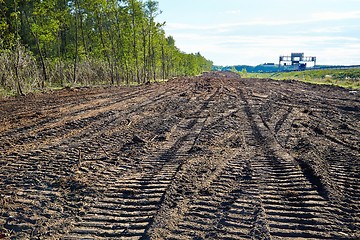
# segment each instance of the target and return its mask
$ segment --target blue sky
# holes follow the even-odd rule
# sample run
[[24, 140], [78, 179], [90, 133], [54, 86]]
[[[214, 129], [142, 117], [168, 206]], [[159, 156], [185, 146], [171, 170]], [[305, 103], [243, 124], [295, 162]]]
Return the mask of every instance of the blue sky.
[[163, 0], [158, 0], [162, 14], [157, 17], [158, 22], [166, 21], [165, 30], [168, 35], [172, 35], [175, 39], [177, 47], [186, 53], [199, 52], [218, 65], [231, 65], [244, 64], [255, 65], [267, 62], [278, 62], [278, 55], [288, 55], [292, 52], [304, 52], [306, 56], [316, 56], [319, 64], [326, 64], [349, 65], [360, 64], [360, 0], [302, 0], [296, 1], [288, 0]]

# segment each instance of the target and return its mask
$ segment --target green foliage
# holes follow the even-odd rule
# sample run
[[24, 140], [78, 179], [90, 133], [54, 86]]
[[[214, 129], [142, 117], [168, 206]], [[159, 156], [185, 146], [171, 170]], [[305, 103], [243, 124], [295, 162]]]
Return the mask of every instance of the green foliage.
[[[163, 29], [164, 23], [157, 23], [155, 19], [161, 13], [158, 2], [153, 0], [142, 1], [138, 0], [44, 0], [40, 1], [30, 0], [18, 0], [10, 1], [0, 0], [0, 64], [4, 69], [0, 76], [7, 79], [0, 82], [0, 88], [17, 92], [16, 88], [27, 92], [36, 87], [57, 86], [62, 86], [74, 84], [122, 84], [143, 83], [151, 80], [186, 75], [195, 75], [205, 71], [211, 70], [212, 62], [207, 60], [199, 53], [191, 54], [183, 53], [176, 47], [174, 38], [166, 35]], [[31, 72], [22, 72], [23, 62], [29, 62], [28, 55], [32, 59]], [[7, 64], [15, 69], [5, 68]], [[14, 77], [13, 83], [10, 76]], [[17, 71], [20, 75], [16, 76]]]
[[236, 66], [232, 66], [230, 70], [230, 71], [235, 73], [239, 73], [239, 71], [234, 67]]

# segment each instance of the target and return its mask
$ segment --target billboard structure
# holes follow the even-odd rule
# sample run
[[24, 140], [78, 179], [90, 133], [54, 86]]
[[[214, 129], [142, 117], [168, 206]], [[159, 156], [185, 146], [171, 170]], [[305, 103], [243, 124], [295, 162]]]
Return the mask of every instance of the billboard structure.
[[308, 62], [313, 62], [315, 67], [316, 63], [316, 57], [312, 56], [304, 56], [304, 53], [291, 53], [291, 55], [289, 56], [280, 56], [279, 59], [279, 67], [284, 66], [292, 66], [293, 69], [298, 70], [303, 70], [305, 69]]

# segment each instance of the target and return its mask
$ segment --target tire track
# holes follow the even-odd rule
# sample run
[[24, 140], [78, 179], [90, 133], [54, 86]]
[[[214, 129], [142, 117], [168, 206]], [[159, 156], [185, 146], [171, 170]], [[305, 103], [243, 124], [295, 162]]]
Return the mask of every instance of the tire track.
[[[88, 154], [87, 149], [83, 150], [78, 141], [91, 141], [91, 137], [98, 135], [103, 131], [108, 131], [112, 129], [110, 127], [103, 129], [104, 126], [108, 126], [117, 121], [118, 123], [112, 126], [113, 128], [119, 126], [119, 116], [114, 115], [112, 118], [105, 118], [101, 116], [90, 122], [91, 126], [87, 130], [83, 129], [80, 135], [64, 139], [59, 144], [52, 142], [51, 146], [42, 147], [24, 154], [17, 148], [17, 152], [9, 154], [4, 160], [5, 165], [1, 170], [6, 180], [0, 183], [1, 189], [6, 190], [1, 194], [6, 198], [18, 199], [11, 205], [26, 206], [35, 209], [39, 209], [42, 204], [51, 205], [60, 204], [55, 200], [48, 201], [46, 197], [47, 192], [51, 192], [55, 195], [71, 199], [72, 194], [82, 193], [82, 188], [89, 188], [88, 177], [84, 177], [84, 174], [79, 174], [80, 171], [85, 169], [85, 174], [89, 174], [89, 169], [84, 168], [84, 164], [80, 163], [80, 154]], [[22, 232], [33, 231], [38, 222], [29, 218], [24, 218], [18, 215], [12, 210], [4, 212], [4, 216], [8, 219], [6, 223], [6, 228]], [[161, 104], [162, 100], [175, 92], [168, 92], [167, 94], [163, 94], [153, 97], [126, 111], [127, 114], [138, 111], [143, 108], [152, 104]], [[101, 158], [92, 162], [90, 167], [92, 171], [101, 169], [105, 169], [109, 166], [113, 168], [113, 159]], [[34, 193], [31, 203], [25, 197], [13, 196], [18, 193], [11, 191], [15, 188], [25, 189], [31, 189]], [[70, 200], [70, 204], [62, 204], [68, 211], [76, 213], [78, 211], [76, 206], [83, 206], [81, 197], [80, 199]], [[117, 166], [113, 171], [121, 173], [130, 169], [126, 166]], [[90, 187], [90, 191], [97, 192], [96, 187]], [[49, 224], [49, 219], [39, 218]], [[68, 228], [65, 222], [60, 228]], [[109, 175], [104, 170], [104, 176]], [[18, 227], [22, 225], [26, 226], [26, 228]], [[64, 153], [59, 155], [53, 153]], [[43, 216], [47, 216], [46, 212]], [[58, 220], [60, 223], [60, 215]], [[69, 214], [66, 217], [73, 215]]]
[[[99, 93], [95, 92], [92, 93], [88, 91], [72, 92], [71, 91], [64, 93], [60, 91], [51, 94], [46, 94], [41, 96], [37, 96], [33, 99], [25, 99], [26, 105], [20, 104], [21, 99], [7, 102], [6, 101], [4, 109], [9, 108], [13, 109], [11, 113], [6, 116], [2, 121], [12, 122], [0, 131], [5, 132], [9, 128], [13, 129], [17, 127], [18, 131], [27, 130], [33, 128], [35, 124], [44, 124], [52, 120], [48, 117], [54, 115], [59, 115], [59, 112], [65, 112], [71, 109], [79, 109], [83, 103], [91, 101], [103, 100], [107, 98], [110, 99], [121, 93], [128, 94], [132, 91], [129, 89], [121, 89], [121, 92], [112, 93], [116, 90], [110, 90], [112, 91]], [[101, 91], [108, 91], [108, 89], [104, 89]], [[58, 100], [60, 96], [62, 101]]]
[[175, 239], [250, 239], [252, 235], [261, 236], [266, 236], [266, 226], [263, 225], [260, 199], [256, 197], [257, 191], [256, 177], [253, 177], [252, 169], [249, 162], [244, 160], [241, 156], [236, 156], [228, 162], [222, 172], [211, 184], [205, 191], [203, 191], [189, 204], [187, 212], [177, 225], [176, 230], [173, 230], [168, 238]]
[[[133, 112], [140, 111], [140, 109], [150, 104], [155, 103], [158, 101], [164, 100], [176, 92], [169, 92], [163, 91], [154, 97], [150, 97], [150, 99], [137, 103], [139, 104], [132, 108], [124, 109], [121, 105], [126, 105], [126, 101], [131, 101], [135, 96], [135, 94], [131, 94], [130, 96], [114, 101], [111, 103], [98, 107], [97, 111], [86, 109], [86, 112], [90, 111], [88, 117], [86, 114], [72, 117], [73, 114], [68, 115], [48, 126], [39, 129], [39, 132], [27, 133], [24, 137], [16, 138], [16, 135], [11, 138], [17, 142], [8, 144], [3, 148], [5, 154], [8, 149], [12, 149], [16, 147], [17, 150], [33, 148], [37, 148], [42, 145], [46, 145], [50, 142], [55, 143], [62, 141], [59, 137], [67, 139], [67, 138], [79, 135], [83, 132], [87, 132], [91, 129], [95, 129], [100, 128], [101, 125], [106, 125], [117, 119], [122, 121], [126, 121], [128, 115]], [[13, 136], [6, 134], [10, 137]]]
[[[0, 146], [5, 151], [11, 147], [15, 144], [24, 142], [28, 142], [36, 138], [36, 141], [41, 141], [41, 138], [45, 138], [49, 135], [52, 136], [52, 135], [56, 136], [60, 135], [53, 129], [61, 128], [58, 130], [60, 131], [64, 128], [63, 124], [71, 124], [76, 121], [89, 122], [95, 118], [99, 118], [99, 111], [103, 114], [107, 113], [103, 111], [108, 111], [112, 108], [120, 107], [119, 103], [124, 103], [125, 101], [129, 101], [134, 98], [138, 97], [138, 95], [143, 93], [144, 90], [140, 90], [136, 92], [128, 94], [120, 98], [105, 102], [103, 101], [98, 105], [93, 106], [93, 101], [80, 107], [75, 108], [75, 111], [67, 115], [59, 114], [49, 117], [46, 119], [29, 126], [29, 125], [22, 127], [16, 129], [9, 132], [4, 132], [0, 137], [6, 140], [7, 138], [11, 139], [12, 143], [4, 146]], [[147, 95], [150, 95], [154, 92], [150, 91]], [[107, 117], [105, 116], [100, 116], [101, 117]], [[98, 115], [94, 115], [94, 113]]]
[[[251, 144], [247, 149], [247, 153], [252, 151], [255, 156], [245, 161], [236, 161], [240, 156], [235, 157], [212, 184], [209, 192], [216, 192], [210, 196], [200, 195], [190, 203], [184, 217], [177, 225], [170, 238], [177, 239], [199, 238], [204, 239], [244, 239], [252, 237], [258, 239], [283, 238], [301, 238], [332, 239], [337, 234], [333, 230], [335, 226], [333, 222], [329, 221], [328, 217], [334, 218], [328, 210], [332, 210], [327, 203], [311, 185], [301, 171], [295, 164], [284, 159], [278, 159], [274, 152], [273, 146], [264, 144], [267, 136], [263, 136], [264, 127], [260, 128], [252, 115], [250, 106], [247, 99], [241, 98], [244, 103], [244, 112], [248, 118], [248, 122], [241, 122], [245, 129], [253, 130], [245, 132], [245, 142]], [[255, 175], [250, 177], [249, 172]], [[239, 96], [245, 96], [241, 92]], [[254, 182], [247, 182], [254, 179]]]
[[[353, 153], [349, 153], [344, 149], [339, 151], [331, 150], [329, 154], [326, 158], [330, 165], [329, 170], [333, 182], [337, 183], [338, 188], [340, 197], [333, 203], [334, 209], [337, 209], [340, 217], [350, 231], [349, 235], [354, 239], [358, 238], [359, 236], [360, 223], [359, 225], [360, 214], [359, 212], [360, 208], [359, 204], [360, 200], [360, 190], [359, 186], [360, 172], [360, 167], [359, 163], [353, 162], [353, 159], [357, 159]], [[346, 152], [348, 154], [343, 154]]]
[[[241, 88], [238, 93], [245, 104], [245, 113], [247, 114], [252, 131], [258, 144], [258, 150], [262, 149], [263, 155], [255, 159], [257, 164], [254, 168], [264, 172], [263, 181], [259, 183], [263, 186], [261, 195], [263, 206], [265, 210], [267, 222], [270, 230], [270, 234], [274, 239], [289, 238], [303, 238], [326, 239], [342, 238], [345, 230], [340, 228], [337, 224], [335, 210], [327, 200], [323, 198], [308, 180], [308, 176], [304, 174], [299, 166], [289, 154], [283, 153], [280, 146], [276, 147], [277, 143], [272, 140], [271, 133], [267, 133], [267, 128], [263, 126], [260, 117], [255, 116], [248, 98], [247, 100]], [[348, 231], [345, 235], [349, 234]]]
[[197, 117], [185, 119], [179, 123], [173, 133], [174, 139], [164, 144], [163, 150], [158, 150], [158, 154], [149, 157], [140, 163], [141, 166], [156, 166], [150, 171], [143, 171], [137, 175], [133, 176], [114, 178], [109, 189], [109, 178], [99, 182], [98, 188], [103, 189], [107, 189], [101, 198], [92, 204], [85, 216], [75, 223], [73, 228], [65, 239], [93, 238], [95, 237], [100, 238], [115, 237], [124, 239], [131, 238], [140, 238], [146, 236], [147, 230], [152, 223], [153, 219], [162, 203], [167, 189], [171, 183], [182, 164], [186, 162], [186, 156], [200, 133], [207, 118], [207, 114], [202, 114], [218, 91], [214, 91], [212, 95], [204, 101], [197, 113]]
[[[108, 115], [101, 115], [94, 118], [86, 119], [84, 124], [81, 122], [74, 122], [73, 126], [71, 126], [70, 130], [75, 129], [81, 129], [82, 131], [77, 135], [69, 135], [63, 139], [59, 139], [59, 143], [54, 142], [53, 138], [50, 146], [46, 145], [44, 147], [46, 148], [39, 147], [39, 142], [36, 148], [38, 148], [29, 153], [25, 154], [18, 153], [20, 149], [16, 149], [16, 152], [8, 154], [9, 159], [17, 159], [19, 158], [28, 160], [25, 164], [17, 162], [6, 161], [6, 166], [9, 169], [15, 169], [19, 166], [30, 166], [34, 164], [32, 159], [26, 159], [28, 157], [41, 155], [42, 152], [69, 152], [65, 148], [71, 146], [76, 149], [78, 147], [73, 143], [84, 139], [91, 141], [97, 141], [89, 139], [90, 136], [93, 137], [102, 133], [106, 129], [102, 130], [104, 126], [108, 126], [105, 131], [111, 131], [111, 128], [115, 128], [122, 125], [123, 118], [131, 113], [136, 112], [150, 104], [159, 104], [162, 99], [171, 94], [171, 93], [164, 95], [160, 94], [159, 96], [150, 99], [138, 105], [134, 108], [126, 110], [126, 112], [121, 115], [114, 113], [115, 112], [105, 113]], [[67, 162], [71, 164], [75, 161], [74, 160], [68, 161], [70, 159], [66, 159], [63, 163]], [[78, 159], [77, 151], [71, 159]], [[60, 155], [58, 158], [56, 155], [55, 159], [64, 157]], [[64, 137], [65, 135], [59, 134]], [[48, 138], [46, 142], [49, 142]]]
[[[167, 195], [166, 202], [150, 232], [153, 238], [180, 239], [249, 239], [253, 236], [264, 237], [268, 235], [267, 227], [263, 215], [264, 211], [261, 204], [261, 200], [258, 195], [257, 176], [254, 172], [248, 157], [250, 153], [247, 141], [243, 140], [239, 149], [235, 147], [235, 155], [230, 159], [222, 158], [212, 161], [217, 162], [223, 162], [223, 166], [214, 167], [213, 171], [208, 177], [202, 176], [203, 180], [193, 184], [203, 184], [207, 183], [207, 187], [201, 188], [197, 191], [189, 190], [191, 195], [186, 199], [179, 203], [179, 199], [186, 185], [188, 174], [186, 171], [180, 174], [180, 178], [174, 181], [172, 185], [171, 190]], [[234, 99], [233, 91], [228, 91], [223, 99], [217, 99], [217, 104], [223, 101], [228, 108], [211, 108], [210, 115], [219, 116], [213, 111], [225, 111], [220, 118], [214, 118], [205, 125], [204, 130], [201, 135], [211, 134], [211, 131], [222, 125], [227, 119], [236, 116], [241, 120], [244, 119], [244, 114], [239, 113], [242, 109], [235, 108], [233, 102], [228, 102], [228, 99]], [[167, 212], [175, 212], [178, 211], [184, 211], [176, 220], [172, 219], [167, 216]], [[248, 131], [242, 121], [232, 123], [234, 127], [241, 126], [241, 129], [235, 130], [238, 132]], [[155, 230], [161, 226], [166, 229], [169, 225], [173, 226], [164, 233], [160, 233], [163, 231]], [[197, 169], [196, 164], [188, 170], [204, 172], [203, 168]], [[165, 221], [162, 225], [161, 221]]]
[[[229, 73], [210, 73], [201, 77], [172, 81], [164, 85], [145, 87], [136, 92], [91, 93], [86, 99], [79, 100], [77, 107], [75, 97], [68, 92], [63, 103], [55, 97], [47, 104], [35, 99], [23, 113], [24, 118], [1, 134], [0, 141], [9, 150], [0, 153], [0, 235], [13, 239], [359, 239], [359, 154], [356, 148], [359, 138], [355, 120], [357, 115], [350, 111], [336, 109], [354, 100], [337, 90], [339, 101], [334, 98], [327, 104], [319, 100], [328, 90], [315, 91], [315, 87], [305, 85], [305, 91], [296, 82], [282, 83], [269, 80], [241, 79]], [[49, 114], [47, 118], [31, 116], [32, 108], [42, 105]], [[61, 114], [56, 112], [57, 106], [69, 106], [70, 110]], [[4, 139], [19, 143], [12, 146], [5, 143]], [[35, 124], [48, 120], [42, 127]], [[140, 92], [143, 96], [134, 96]], [[78, 96], [87, 96], [85, 92]]]

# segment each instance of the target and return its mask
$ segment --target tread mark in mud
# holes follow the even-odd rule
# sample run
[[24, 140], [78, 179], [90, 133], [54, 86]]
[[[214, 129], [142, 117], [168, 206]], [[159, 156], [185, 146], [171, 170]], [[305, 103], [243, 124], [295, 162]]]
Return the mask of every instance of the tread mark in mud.
[[[230, 73], [207, 73], [206, 76], [175, 80], [158, 86], [140, 87], [138, 91], [123, 90], [78, 92], [32, 99], [26, 109], [16, 101], [0, 102], [0, 110], [16, 121], [0, 128], [0, 235], [15, 239], [140, 239], [159, 238], [190, 239], [360, 239], [359, 210], [360, 206], [359, 167], [360, 156], [358, 151], [360, 139], [358, 128], [355, 123], [358, 118], [357, 112], [340, 110], [350, 106], [359, 110], [359, 100], [342, 89], [289, 82], [275, 82], [270, 80], [242, 79]], [[301, 161], [314, 171], [308, 173]], [[267, 101], [280, 96], [277, 101]], [[319, 181], [309, 181], [313, 176]]]
[[[184, 157], [192, 147], [197, 136], [200, 133], [206, 119], [206, 115], [205, 118], [194, 118], [186, 119], [178, 125], [181, 130], [185, 132], [172, 145], [169, 143], [165, 146], [165, 150], [156, 157], [147, 159], [146, 164], [155, 166], [155, 169], [139, 178], [130, 177], [111, 183], [112, 187], [108, 188], [104, 197], [90, 207], [90, 211], [79, 222], [75, 223], [75, 227], [69, 234], [68, 238], [75, 238], [87, 236], [112, 237], [144, 237], [157, 211], [161, 205], [165, 193], [169, 185], [181, 166], [185, 161]], [[206, 109], [213, 96], [217, 94], [216, 90], [204, 103], [195, 116], [201, 116], [203, 111]], [[107, 184], [106, 181], [102, 187], [105, 188]], [[111, 215], [107, 214], [110, 210]]]
[[252, 134], [258, 143], [258, 150], [262, 150], [261, 155], [252, 160], [255, 171], [264, 173], [260, 180], [263, 186], [260, 192], [261, 197], [266, 216], [266, 221], [268, 225], [270, 234], [274, 238], [294, 238], [299, 237], [305, 238], [330, 239], [340, 236], [335, 233], [329, 233], [337, 227], [333, 224], [336, 220], [336, 216], [332, 214], [332, 207], [316, 190], [293, 161], [288, 161], [277, 155], [282, 153], [277, 153], [278, 150], [273, 148], [272, 140], [264, 134], [267, 129], [265, 126], [261, 128], [258, 126], [263, 122], [259, 119], [256, 120], [253, 114], [249, 103], [241, 89], [238, 93], [245, 104], [244, 110], [248, 118]]

